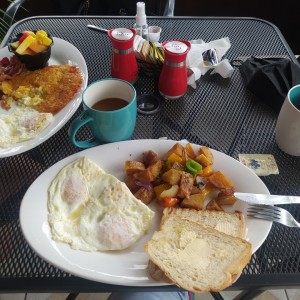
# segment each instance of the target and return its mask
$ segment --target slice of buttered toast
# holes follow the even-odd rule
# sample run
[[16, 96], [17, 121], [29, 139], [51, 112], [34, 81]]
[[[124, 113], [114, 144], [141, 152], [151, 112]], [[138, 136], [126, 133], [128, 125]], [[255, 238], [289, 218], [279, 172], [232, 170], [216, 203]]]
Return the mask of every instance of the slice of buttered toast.
[[185, 219], [199, 223], [203, 225], [211, 227], [217, 230], [230, 235], [237, 237], [244, 238], [245, 234], [245, 222], [243, 214], [240, 212], [230, 212], [207, 210], [198, 210], [187, 208], [175, 208], [171, 207], [164, 209], [161, 221], [161, 226], [165, 221], [166, 219], [172, 216], [177, 216], [183, 219]]
[[155, 232], [151, 240], [147, 241], [145, 245], [145, 250], [152, 262], [159, 267], [172, 282], [180, 287], [192, 292], [211, 291], [219, 291], [231, 285], [236, 277], [243, 269], [249, 261], [251, 257], [251, 244], [243, 239], [225, 234], [212, 228], [203, 226], [197, 223], [175, 216], [171, 216], [164, 221], [160, 230]]

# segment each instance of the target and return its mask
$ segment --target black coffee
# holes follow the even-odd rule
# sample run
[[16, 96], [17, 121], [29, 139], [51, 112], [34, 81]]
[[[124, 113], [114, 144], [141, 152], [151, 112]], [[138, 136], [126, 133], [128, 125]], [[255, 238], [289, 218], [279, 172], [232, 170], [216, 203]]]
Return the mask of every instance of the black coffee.
[[128, 105], [128, 103], [126, 100], [119, 98], [108, 98], [100, 100], [93, 105], [92, 108], [96, 110], [103, 111], [112, 111], [120, 109]]

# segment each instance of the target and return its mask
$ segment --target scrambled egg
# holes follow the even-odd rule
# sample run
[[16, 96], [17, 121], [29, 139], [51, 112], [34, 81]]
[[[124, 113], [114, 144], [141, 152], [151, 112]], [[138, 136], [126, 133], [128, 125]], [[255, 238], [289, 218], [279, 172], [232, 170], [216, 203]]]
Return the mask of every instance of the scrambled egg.
[[15, 100], [19, 103], [24, 105], [25, 106], [31, 107], [36, 105], [43, 101], [43, 96], [45, 93], [43, 92], [44, 88], [40, 86], [40, 87], [19, 86], [19, 87], [14, 90], [12, 89], [11, 85], [7, 82], [3, 82], [2, 85], [2, 91], [7, 95], [6, 101], [10, 103], [10, 107], [14, 100]]

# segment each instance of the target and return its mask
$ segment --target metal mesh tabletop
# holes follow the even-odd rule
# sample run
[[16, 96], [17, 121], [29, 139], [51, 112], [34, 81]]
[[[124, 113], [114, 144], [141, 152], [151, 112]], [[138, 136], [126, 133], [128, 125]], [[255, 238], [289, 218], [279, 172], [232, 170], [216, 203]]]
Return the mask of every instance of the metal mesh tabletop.
[[[296, 61], [280, 32], [271, 24], [258, 19], [244, 18], [164, 18], [149, 18], [148, 24], [162, 26], [161, 40], [176, 39], [201, 39], [207, 42], [228, 36], [232, 45], [225, 57], [234, 64], [234, 72], [231, 78], [227, 79], [208, 73], [200, 78], [195, 89], [189, 87], [183, 98], [173, 101], [162, 100], [162, 107], [160, 111], [152, 115], [139, 114], [133, 139], [143, 139], [165, 137], [176, 140], [186, 139], [193, 143], [206, 145], [238, 159], [238, 153], [262, 153], [273, 154], [278, 165], [280, 174], [261, 177], [272, 194], [300, 195], [300, 158], [289, 156], [278, 149], [274, 137], [274, 131], [277, 115], [272, 109], [256, 99], [245, 87], [236, 61], [246, 59], [252, 55], [263, 57], [286, 57]], [[52, 266], [37, 256], [24, 239], [19, 222], [19, 208], [24, 194], [33, 181], [44, 171], [60, 160], [78, 151], [69, 141], [68, 130], [71, 121], [81, 112], [81, 107], [71, 120], [56, 134], [38, 147], [22, 154], [0, 159], [0, 291], [107, 291], [116, 290], [117, 287], [81, 279], [66, 273]], [[133, 27], [134, 18], [123, 17], [39, 17], [22, 20], [11, 28], [4, 43], [8, 42], [11, 37], [24, 30], [44, 29], [54, 36], [64, 39], [73, 44], [81, 51], [87, 63], [90, 82], [110, 76], [111, 45], [107, 35], [87, 29], [86, 24], [93, 24], [106, 28]], [[264, 244], [254, 255], [240, 278], [230, 289], [266, 288], [274, 286], [300, 286], [300, 231], [275, 224]], [[157, 88], [157, 78], [141, 74], [135, 84], [138, 94], [159, 94]], [[300, 209], [296, 205], [284, 206], [300, 221]], [[156, 287], [157, 290], [173, 289], [171, 287]]]

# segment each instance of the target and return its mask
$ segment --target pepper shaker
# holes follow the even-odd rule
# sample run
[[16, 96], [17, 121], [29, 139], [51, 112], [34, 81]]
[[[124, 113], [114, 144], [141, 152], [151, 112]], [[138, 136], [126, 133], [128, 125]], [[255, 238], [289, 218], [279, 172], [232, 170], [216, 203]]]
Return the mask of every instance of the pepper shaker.
[[187, 81], [186, 58], [191, 46], [190, 42], [182, 40], [176, 41], [167, 41], [162, 44], [162, 47], [164, 51], [165, 57], [164, 63], [160, 74], [159, 81], [159, 91], [161, 95], [167, 99], [176, 99], [182, 97], [185, 93], [187, 89]]
[[111, 41], [112, 45], [112, 52], [111, 75], [112, 77], [122, 79], [132, 83], [135, 82], [138, 76], [138, 68], [136, 58], [134, 53], [133, 44], [136, 33], [135, 29], [131, 28], [116, 28], [108, 31], [108, 35]]

